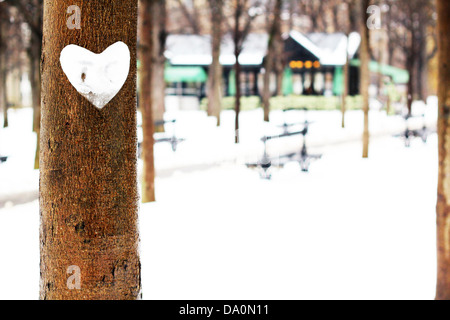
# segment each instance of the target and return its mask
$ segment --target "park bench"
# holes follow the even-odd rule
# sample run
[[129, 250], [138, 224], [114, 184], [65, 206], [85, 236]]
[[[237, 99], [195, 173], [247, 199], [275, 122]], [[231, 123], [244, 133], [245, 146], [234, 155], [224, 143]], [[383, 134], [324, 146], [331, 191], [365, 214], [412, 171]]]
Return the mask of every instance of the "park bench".
[[419, 116], [424, 119], [424, 122], [422, 128], [418, 129], [410, 129], [410, 122], [409, 120], [413, 118], [418, 118], [417, 116], [413, 116], [410, 114], [408, 114], [404, 116], [403, 117], [405, 121], [406, 127], [405, 131], [399, 134], [393, 136], [399, 138], [403, 138], [405, 142], [405, 147], [409, 148], [411, 145], [411, 140], [414, 138], [419, 138], [424, 142], [422, 143], [427, 143], [428, 137], [430, 133], [430, 131], [427, 127], [425, 120], [425, 115]]
[[[323, 155], [317, 154], [309, 154], [306, 142], [307, 135], [309, 134], [309, 127], [311, 124], [305, 116], [305, 121], [300, 123], [289, 123], [286, 121], [279, 127], [283, 128], [283, 133], [278, 135], [270, 136], [265, 136], [260, 139], [264, 145], [263, 157], [256, 163], [248, 163], [246, 164], [248, 168], [256, 169], [260, 169], [260, 175], [262, 179], [271, 180], [271, 168], [276, 167], [281, 168], [290, 162], [299, 162], [302, 172], [309, 172], [311, 161], [321, 159]], [[273, 140], [279, 140], [283, 138], [291, 137], [294, 136], [303, 136], [303, 143], [300, 152], [296, 152], [278, 156], [274, 158], [269, 156], [267, 149], [267, 142]], [[294, 131], [290, 131], [292, 127], [300, 126], [300, 125], [304, 126], [302, 130]], [[284, 112], [303, 110], [306, 114], [307, 109], [285, 109]]]
[[173, 152], [176, 152], [179, 144], [185, 141], [185, 139], [179, 138], [176, 135], [175, 128], [176, 120], [174, 119], [172, 120], [163, 120], [155, 122], [155, 126], [161, 126], [169, 123], [173, 125], [172, 134], [171, 136], [170, 136], [155, 138], [155, 144], [158, 143], [168, 143], [171, 145]]
[[[168, 143], [170, 144], [173, 151], [174, 152], [176, 152], [179, 144], [185, 141], [186, 140], [182, 138], [178, 138], [176, 135], [175, 129], [172, 130], [172, 134], [173, 135], [169, 136], [158, 137], [154, 139], [154, 144], [161, 143]], [[174, 120], [163, 120], [154, 122], [155, 127], [156, 126], [162, 126], [166, 124], [173, 124], [174, 127], [176, 123], [176, 122], [175, 118]], [[142, 154], [142, 142], [138, 142], [138, 152], [140, 158]]]

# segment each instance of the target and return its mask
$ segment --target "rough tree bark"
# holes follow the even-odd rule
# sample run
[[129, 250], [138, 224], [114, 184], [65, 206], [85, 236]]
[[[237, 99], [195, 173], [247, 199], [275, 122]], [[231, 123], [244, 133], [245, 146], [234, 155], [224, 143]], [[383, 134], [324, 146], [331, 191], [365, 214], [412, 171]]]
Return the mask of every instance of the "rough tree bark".
[[369, 138], [370, 140], [369, 131], [369, 92], [370, 78], [369, 63], [370, 59], [369, 44], [369, 30], [366, 24], [368, 16], [367, 15], [367, 9], [371, 0], [362, 0], [360, 4], [360, 21], [361, 43], [360, 53], [361, 59], [361, 72], [360, 89], [363, 100], [364, 123], [363, 140], [363, 158], [369, 158]]
[[223, 9], [223, 0], [212, 0], [210, 1], [212, 32], [211, 30], [212, 38], [212, 62], [209, 69], [208, 86], [208, 115], [217, 117], [217, 126], [220, 126], [221, 105], [222, 91], [222, 78], [223, 70], [220, 61], [222, 33]]
[[[280, 47], [281, 31], [281, 11], [283, 0], [276, 0], [273, 15], [274, 13], [272, 24], [269, 35], [268, 52], [266, 56], [265, 63], [265, 71], [263, 83], [264, 87], [264, 90], [262, 94], [262, 101], [264, 113], [264, 121], [269, 122], [270, 120], [270, 99], [272, 95], [270, 87], [270, 82], [272, 73], [276, 68], [277, 74], [277, 94], [280, 95], [280, 86], [281, 81], [279, 80], [280, 72], [279, 67], [275, 68], [273, 67], [280, 65], [275, 61], [282, 58], [278, 54], [278, 47]], [[282, 72], [281, 75], [282, 78]]]
[[142, 187], [142, 203], [155, 202], [155, 177], [154, 154], [154, 131], [153, 108], [152, 89], [153, 85], [152, 68], [152, 34], [153, 20], [151, 0], [139, 0], [140, 23], [139, 27], [140, 41], [140, 48], [139, 53], [141, 65], [140, 66], [140, 108], [142, 115], [143, 141], [142, 145], [144, 166], [143, 170]]
[[439, 102], [438, 134], [439, 138], [439, 173], [438, 192], [437, 215], [437, 254], [438, 260], [437, 289], [436, 300], [450, 300], [450, 195], [450, 178], [449, 174], [450, 168], [450, 32], [450, 19], [448, 19], [450, 12], [450, 2], [447, 0], [438, 0], [437, 3], [439, 45], [439, 86], [438, 90]]
[[[137, 0], [78, 0], [77, 4], [81, 9], [81, 29], [68, 29], [66, 22], [69, 16], [65, 11], [73, 4], [73, 0], [45, 0], [44, 15], [44, 32], [42, 62], [42, 110], [40, 194], [40, 244], [41, 264], [40, 299], [137, 299], [141, 297], [140, 262], [138, 249], [139, 239], [137, 219], [138, 213], [137, 162], [136, 79], [137, 8]], [[131, 52], [130, 69], [126, 82], [114, 98], [101, 110], [96, 108], [71, 85], [61, 67], [59, 59], [62, 49], [72, 43], [99, 54], [118, 41], [125, 43]], [[73, 276], [78, 276], [80, 286], [70, 286]]]
[[[151, 71], [153, 79], [153, 88], [152, 95], [153, 103], [154, 121], [159, 122], [164, 120], [165, 106], [165, 91], [166, 87], [164, 75], [165, 69], [165, 64], [166, 60], [164, 54], [167, 36], [166, 23], [167, 17], [166, 4], [166, 0], [153, 0], [151, 3], [151, 10], [153, 22], [151, 30], [152, 36], [152, 64]], [[156, 132], [164, 132], [164, 125], [158, 125], [154, 127]]]

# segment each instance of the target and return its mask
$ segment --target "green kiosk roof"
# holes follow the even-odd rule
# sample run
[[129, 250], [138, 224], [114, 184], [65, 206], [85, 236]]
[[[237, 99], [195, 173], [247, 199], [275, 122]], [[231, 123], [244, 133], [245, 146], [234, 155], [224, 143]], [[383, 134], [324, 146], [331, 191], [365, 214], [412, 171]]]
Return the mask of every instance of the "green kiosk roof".
[[200, 82], [202, 83], [207, 81], [207, 75], [205, 71], [202, 67], [182, 67], [166, 66], [165, 71], [165, 82]]

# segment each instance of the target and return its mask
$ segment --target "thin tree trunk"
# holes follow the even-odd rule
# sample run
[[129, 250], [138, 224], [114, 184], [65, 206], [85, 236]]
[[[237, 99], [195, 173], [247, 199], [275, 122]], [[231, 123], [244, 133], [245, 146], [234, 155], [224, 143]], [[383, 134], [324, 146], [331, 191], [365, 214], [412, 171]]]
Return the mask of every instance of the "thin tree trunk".
[[238, 59], [239, 55], [239, 51], [238, 50], [235, 54], [236, 59], [235, 68], [235, 82], [236, 86], [235, 105], [235, 142], [236, 144], [240, 142], [239, 125], [239, 121], [241, 98], [241, 66]]
[[235, 143], [238, 144], [240, 140], [239, 129], [239, 121], [241, 97], [241, 66], [239, 61], [239, 57], [241, 52], [240, 43], [241, 39], [240, 20], [242, 12], [242, 8], [238, 1], [237, 6], [235, 10], [235, 14], [234, 39], [234, 43], [235, 49], [234, 47], [235, 59], [236, 59], [235, 64], [235, 90], [236, 88], [235, 97]]
[[369, 138], [370, 140], [369, 131], [369, 92], [370, 78], [369, 63], [370, 59], [369, 46], [369, 30], [366, 25], [367, 18], [367, 14], [366, 12], [369, 5], [370, 0], [362, 0], [360, 5], [361, 9], [360, 13], [361, 15], [360, 19], [361, 39], [361, 47], [360, 51], [361, 59], [361, 86], [360, 90], [363, 98], [364, 125], [363, 138], [363, 158], [369, 158]]
[[342, 128], [345, 128], [345, 116], [347, 107], [346, 102], [347, 104], [347, 99], [349, 92], [349, 75], [350, 61], [348, 53], [349, 39], [348, 40], [349, 35], [347, 33], [346, 38], [347, 36], [346, 55], [346, 62], [344, 66], [344, 82], [342, 96], [341, 108], [342, 118]]
[[223, 9], [223, 0], [211, 0], [210, 5], [211, 9], [212, 27], [212, 63], [209, 70], [208, 85], [208, 115], [217, 117], [217, 126], [220, 126], [221, 104], [221, 100], [222, 96], [221, 91], [223, 70], [220, 61], [221, 47], [222, 31]]
[[274, 64], [276, 76], [276, 96], [283, 96], [283, 91], [284, 69], [284, 43], [282, 38], [281, 21], [281, 13], [283, 2], [282, 0], [276, 0], [275, 9], [274, 16], [275, 14], [275, 34], [274, 38], [275, 42], [275, 46], [274, 50], [275, 56]]
[[275, 67], [276, 81], [276, 95], [279, 96], [283, 96], [283, 81], [284, 75], [283, 64], [279, 62], [281, 61], [277, 61], [275, 62], [276, 68]]
[[439, 76], [438, 80], [439, 112], [438, 125], [439, 147], [439, 173], [438, 192], [437, 215], [437, 253], [438, 261], [437, 284], [437, 289], [436, 300], [450, 300], [450, 195], [450, 178], [449, 174], [450, 166], [450, 94], [450, 19], [450, 2], [447, 0], [437, 0], [438, 26], [437, 28], [439, 37], [438, 43], [439, 51]]
[[[0, 107], [3, 113], [3, 127], [5, 128], [9, 126], [8, 116], [7, 93], [6, 82], [7, 73], [6, 58], [6, 47], [7, 49], [6, 40], [6, 34], [3, 21], [3, 18], [0, 22]], [[0, 5], [0, 18], [1, 18], [8, 13], [1, 11], [5, 10], [5, 5]]]
[[6, 82], [7, 75], [5, 59], [0, 53], [0, 82], [1, 80], [0, 87], [0, 104], [3, 111], [3, 128], [7, 128], [9, 126], [8, 111], [7, 87]]
[[41, 93], [40, 68], [41, 44], [40, 46], [41, 41], [37, 39], [34, 39], [29, 50], [29, 55], [30, 69], [29, 80], [31, 85], [31, 89], [33, 112], [33, 131], [36, 132], [40, 129], [40, 115]]
[[284, 75], [280, 71], [279, 63], [275, 60], [281, 60], [281, 57], [278, 55], [280, 50], [278, 49], [282, 46], [280, 45], [281, 33], [281, 14], [282, 0], [276, 0], [274, 11], [274, 16], [269, 36], [268, 51], [265, 62], [264, 86], [264, 90], [262, 95], [262, 99], [264, 112], [264, 121], [269, 122], [270, 108], [270, 99], [272, 95], [270, 81], [271, 83], [271, 76], [275, 68], [276, 73], [277, 85], [277, 94], [281, 96], [282, 86], [282, 81], [279, 77]]
[[407, 69], [410, 75], [409, 80], [407, 86], [407, 104], [408, 114], [411, 115], [412, 113], [412, 107], [414, 96], [414, 82], [413, 84], [414, 78], [414, 73], [415, 75], [414, 68], [414, 61], [413, 54], [409, 54], [411, 55], [407, 58]]
[[416, 77], [420, 75], [415, 73], [415, 67], [417, 59], [416, 55], [419, 54], [420, 49], [418, 50], [417, 44], [416, 33], [414, 27], [411, 31], [411, 45], [407, 54], [407, 62], [406, 60], [407, 69], [410, 75], [409, 80], [407, 86], [407, 102], [408, 114], [411, 115], [412, 113], [412, 105], [415, 98], [415, 86], [414, 82], [416, 81]]
[[40, 64], [40, 60], [42, 44], [42, 39], [38, 39], [35, 37], [31, 42], [31, 48], [29, 49], [30, 71], [30, 75], [29, 75], [31, 86], [31, 90], [33, 113], [33, 130], [36, 134], [36, 149], [35, 156], [34, 169], [39, 169], [40, 148], [39, 144], [40, 138], [40, 131], [41, 109], [41, 85]]
[[34, 28], [31, 37], [30, 45], [27, 51], [30, 66], [29, 67], [29, 79], [31, 87], [31, 93], [33, 113], [33, 130], [36, 134], [36, 147], [34, 168], [39, 170], [40, 154], [40, 135], [41, 105], [41, 72], [40, 67], [42, 47], [42, 26], [43, 4], [41, 0], [34, 0], [32, 3], [36, 11], [32, 15], [28, 16], [27, 21], [30, 27]]
[[270, 120], [270, 99], [272, 95], [271, 90], [270, 81], [271, 83], [271, 77], [273, 66], [273, 55], [272, 50], [269, 50], [269, 51], [266, 57], [265, 66], [265, 71], [263, 81], [263, 85], [264, 89], [262, 95], [262, 99], [264, 114], [264, 121], [269, 122]]
[[155, 202], [155, 177], [154, 154], [154, 124], [152, 108], [152, 90], [153, 86], [152, 79], [152, 42], [151, 31], [154, 24], [153, 20], [151, 0], [140, 0], [140, 5], [139, 9], [140, 15], [140, 60], [141, 64], [140, 69], [140, 108], [142, 115], [143, 141], [142, 145], [144, 166], [143, 170], [142, 189], [142, 203]]
[[[3, 49], [0, 48], [0, 106], [3, 113], [3, 127], [5, 128], [9, 126], [8, 115], [8, 109], [7, 92], [6, 81], [7, 73], [5, 57]], [[0, 46], [2, 46], [1, 42], [0, 41]]]
[[[166, 20], [167, 16], [166, 7], [166, 0], [154, 0], [151, 2], [152, 6], [151, 11], [153, 16], [152, 35], [152, 66], [153, 88], [152, 95], [153, 103], [154, 121], [159, 122], [164, 121], [165, 105], [165, 91], [166, 87], [164, 75], [165, 71], [165, 64], [166, 60], [164, 54], [166, 43], [167, 34], [166, 27]], [[157, 125], [155, 128], [155, 132], [164, 132], [164, 125]]]
[[[378, 62], [377, 83], [377, 87], [378, 91], [377, 94], [380, 100], [384, 95], [384, 77], [382, 71], [383, 71], [384, 57], [385, 48], [384, 47], [384, 36], [382, 32], [378, 32], [378, 38], [379, 36], [378, 43]], [[380, 108], [380, 113], [382, 110], [382, 108]]]
[[425, 45], [419, 45], [417, 49], [418, 51], [416, 62], [417, 77], [416, 78], [416, 88], [415, 90], [417, 94], [419, 100], [426, 102], [428, 95], [428, 66], [429, 60], [428, 62], [427, 47], [427, 34], [426, 30], [427, 24], [422, 22], [419, 27], [419, 38], [417, 42]]
[[[42, 114], [40, 190], [40, 251], [41, 263], [40, 298], [52, 300], [67, 299], [112, 299], [137, 299], [141, 297], [138, 220], [137, 153], [136, 84], [137, 0], [122, 1], [118, 0], [80, 0], [76, 2], [82, 9], [81, 20], [82, 30], [66, 28], [66, 10], [74, 2], [66, 0], [44, 0], [44, 40], [42, 60]], [[130, 70], [124, 85], [113, 99], [102, 110], [98, 109], [80, 94], [71, 84], [61, 68], [60, 53], [69, 44], [77, 45], [99, 54], [118, 41], [125, 43], [130, 52]], [[81, 78], [90, 77], [80, 70]]]

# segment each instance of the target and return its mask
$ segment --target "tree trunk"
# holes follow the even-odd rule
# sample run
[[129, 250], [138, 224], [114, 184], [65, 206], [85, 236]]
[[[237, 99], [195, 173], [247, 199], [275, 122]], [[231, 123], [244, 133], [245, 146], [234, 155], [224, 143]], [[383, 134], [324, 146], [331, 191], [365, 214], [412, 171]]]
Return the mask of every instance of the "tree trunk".
[[408, 114], [411, 115], [412, 113], [412, 105], [415, 98], [415, 87], [416, 78], [420, 75], [416, 72], [418, 68], [415, 68], [417, 60], [417, 55], [420, 54], [420, 50], [417, 45], [416, 32], [414, 28], [411, 31], [411, 45], [408, 51], [407, 56], [406, 66], [408, 71], [410, 75], [409, 80], [407, 86], [407, 102]]
[[155, 177], [154, 154], [154, 131], [152, 90], [153, 86], [152, 79], [152, 35], [151, 31], [154, 24], [153, 20], [151, 0], [140, 0], [140, 5], [139, 9], [140, 17], [140, 63], [140, 108], [142, 115], [143, 141], [142, 145], [144, 166], [143, 170], [142, 189], [142, 203], [155, 202]]
[[276, 95], [279, 96], [283, 96], [283, 81], [284, 75], [283, 64], [279, 62], [281, 61], [277, 61], [275, 62], [276, 68], [275, 66], [276, 82]]
[[42, 25], [43, 5], [42, 0], [35, 0], [30, 3], [36, 10], [27, 16], [26, 20], [31, 29], [32, 28], [30, 44], [27, 52], [30, 65], [29, 68], [29, 79], [31, 87], [31, 93], [33, 113], [33, 130], [36, 134], [36, 147], [34, 168], [39, 170], [40, 154], [40, 131], [41, 109], [41, 72], [40, 68], [42, 47]]
[[280, 5], [280, 13], [278, 16], [280, 17], [278, 25], [278, 29], [275, 38], [275, 59], [274, 63], [276, 78], [276, 96], [283, 96], [283, 90], [284, 70], [284, 66], [285, 66], [283, 57], [284, 51], [284, 47], [281, 32], [281, 3]]
[[[66, 24], [66, 10], [74, 2], [67, 0], [44, 0], [44, 36], [42, 60], [42, 114], [40, 190], [40, 249], [41, 265], [40, 298], [47, 300], [137, 299], [141, 297], [138, 220], [137, 158], [136, 80], [137, 0], [122, 1], [118, 0], [80, 0], [76, 2], [81, 9], [81, 29], [67, 29]], [[124, 42], [130, 52], [130, 69], [126, 81], [115, 97], [101, 109], [96, 108], [73, 87], [61, 67], [60, 56], [62, 49], [71, 44], [80, 46], [95, 53], [100, 53], [119, 41]], [[90, 77], [90, 68], [86, 73], [80, 68], [82, 82]]]
[[418, 34], [419, 32], [419, 38], [418, 43], [423, 45], [419, 45], [417, 49], [418, 51], [418, 55], [416, 61], [416, 67], [417, 72], [416, 87], [415, 91], [416, 91], [418, 99], [426, 102], [428, 95], [428, 64], [429, 62], [427, 52], [428, 39], [427, 36], [427, 24], [422, 22], [419, 27]]
[[31, 89], [33, 112], [33, 131], [38, 132], [40, 128], [40, 116], [41, 92], [40, 69], [40, 65], [41, 51], [42, 47], [41, 44], [42, 39], [33, 39], [31, 43], [29, 51], [29, 57], [30, 67], [29, 80], [31, 85]]
[[236, 59], [235, 68], [235, 83], [236, 87], [235, 104], [235, 143], [238, 144], [240, 140], [239, 129], [239, 121], [241, 98], [241, 66], [238, 59], [239, 55], [239, 52], [236, 52], [235, 55]]
[[450, 300], [450, 194], [450, 178], [449, 174], [450, 166], [450, 88], [450, 19], [448, 19], [450, 12], [450, 2], [447, 0], [437, 0], [438, 26], [438, 32], [439, 38], [438, 42], [439, 52], [439, 86], [438, 90], [439, 102], [438, 134], [439, 138], [439, 173], [438, 192], [437, 215], [437, 254], [438, 260], [437, 289], [436, 300]]
[[347, 39], [346, 52], [347, 52], [346, 57], [346, 62], [344, 66], [344, 82], [342, 96], [341, 110], [342, 116], [342, 120], [341, 124], [342, 128], [345, 128], [345, 117], [347, 106], [346, 107], [347, 97], [349, 93], [349, 75], [350, 61], [348, 53], [349, 39], [348, 40], [349, 35], [348, 34], [346, 35]]
[[264, 114], [264, 121], [269, 122], [270, 120], [270, 99], [272, 95], [270, 90], [271, 88], [270, 84], [271, 80], [271, 76], [273, 67], [273, 57], [272, 50], [269, 50], [269, 51], [266, 57], [265, 64], [265, 71], [263, 81], [263, 85], [264, 89], [262, 95], [262, 99]]
[[360, 50], [361, 62], [361, 86], [360, 90], [363, 98], [364, 125], [363, 138], [363, 158], [368, 158], [369, 154], [369, 138], [370, 140], [369, 131], [369, 92], [370, 78], [369, 63], [370, 59], [369, 46], [369, 30], [366, 24], [367, 18], [367, 14], [366, 12], [369, 5], [370, 0], [362, 0], [360, 5], [362, 10], [360, 12], [361, 16], [360, 20], [361, 38], [361, 46]]
[[3, 128], [7, 128], [9, 126], [8, 113], [8, 108], [7, 89], [6, 80], [7, 76], [6, 61], [5, 57], [0, 53], [0, 102], [1, 108], [3, 111]]
[[414, 96], [414, 82], [413, 84], [415, 74], [414, 69], [414, 54], [409, 54], [408, 58], [407, 59], [407, 69], [410, 75], [409, 80], [407, 86], [407, 105], [408, 115], [412, 115], [412, 107]]
[[[5, 55], [7, 45], [6, 44], [6, 39], [5, 35], [2, 21], [0, 21], [0, 108], [3, 113], [3, 126], [4, 128], [8, 127], [8, 111], [7, 98], [6, 79], [7, 75], [6, 60], [6, 53]], [[0, 5], [0, 11], [5, 7]], [[0, 12], [0, 17], [2, 16], [3, 12]]]
[[220, 126], [221, 105], [222, 77], [223, 72], [220, 60], [222, 33], [223, 7], [223, 0], [212, 0], [210, 1], [212, 24], [212, 63], [209, 70], [208, 85], [208, 115], [217, 117], [217, 126]]
[[[164, 121], [165, 105], [165, 91], [166, 87], [164, 75], [165, 69], [165, 64], [166, 60], [164, 54], [166, 43], [167, 34], [166, 27], [166, 19], [167, 15], [166, 8], [166, 0], [154, 0], [150, 2], [152, 6], [151, 11], [153, 16], [152, 35], [152, 66], [153, 88], [152, 95], [153, 103], [154, 121], [159, 122]], [[164, 125], [157, 125], [155, 128], [155, 132], [165, 132]]]
[[40, 138], [40, 131], [41, 109], [41, 82], [40, 65], [42, 44], [42, 40], [33, 35], [28, 54], [30, 65], [30, 69], [29, 78], [31, 86], [32, 105], [33, 111], [33, 132], [35, 132], [37, 140], [36, 145], [35, 160], [34, 167], [36, 170], [39, 169], [39, 160], [40, 148], [39, 144]]
[[243, 41], [240, 28], [240, 20], [242, 13], [243, 9], [238, 1], [237, 6], [235, 10], [235, 15], [234, 38], [234, 42], [235, 66], [235, 90], [236, 88], [235, 96], [235, 143], [238, 144], [240, 140], [239, 129], [239, 120], [241, 97], [241, 66], [239, 61], [239, 57], [241, 52], [240, 42]]
[[282, 80], [279, 79], [284, 75], [280, 71], [280, 66], [281, 56], [279, 55], [280, 47], [282, 51], [281, 30], [281, 14], [282, 0], [276, 0], [274, 11], [274, 16], [269, 36], [268, 51], [265, 62], [264, 87], [264, 91], [262, 95], [262, 99], [264, 112], [264, 121], [269, 122], [270, 108], [270, 99], [272, 95], [271, 88], [271, 76], [274, 70], [276, 72], [277, 86], [277, 95], [282, 95]]

